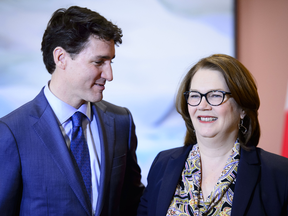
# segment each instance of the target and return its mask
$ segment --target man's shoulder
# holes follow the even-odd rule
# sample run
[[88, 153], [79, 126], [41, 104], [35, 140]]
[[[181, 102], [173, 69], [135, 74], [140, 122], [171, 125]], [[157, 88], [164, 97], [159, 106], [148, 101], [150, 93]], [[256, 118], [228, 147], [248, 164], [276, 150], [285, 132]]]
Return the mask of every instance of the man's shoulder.
[[100, 101], [93, 104], [93, 105], [97, 107], [102, 110], [102, 111], [111, 113], [115, 114], [119, 114], [121, 115], [130, 113], [130, 111], [125, 107], [119, 106], [111, 103], [104, 100], [102, 100]]
[[10, 122], [14, 120], [13, 119], [17, 118], [18, 119], [24, 118], [30, 114], [32, 114], [35, 108], [38, 106], [38, 108], [41, 107], [43, 100], [44, 102], [45, 97], [43, 93], [42, 94], [42, 90], [35, 98], [29, 101], [12, 111], [6, 115], [0, 118], [0, 121], [6, 122]]

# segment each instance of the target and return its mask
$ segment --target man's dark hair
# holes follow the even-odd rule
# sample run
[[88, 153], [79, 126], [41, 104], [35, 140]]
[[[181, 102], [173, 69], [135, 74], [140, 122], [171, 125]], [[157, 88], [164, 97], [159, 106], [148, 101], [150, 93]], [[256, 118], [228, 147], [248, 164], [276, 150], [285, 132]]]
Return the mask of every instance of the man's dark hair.
[[52, 74], [54, 71], [56, 66], [54, 61], [53, 54], [54, 49], [58, 46], [63, 48], [67, 52], [71, 55], [75, 55], [79, 54], [84, 47], [86, 43], [91, 35], [96, 35], [100, 39], [108, 41], [113, 40], [116, 46], [117, 45], [122, 43], [122, 30], [102, 16], [98, 13], [89, 9], [76, 6], [73, 6], [67, 9], [61, 8], [54, 12], [50, 20], [44, 33], [41, 46], [41, 50], [43, 54], [43, 60], [46, 67], [49, 73]]

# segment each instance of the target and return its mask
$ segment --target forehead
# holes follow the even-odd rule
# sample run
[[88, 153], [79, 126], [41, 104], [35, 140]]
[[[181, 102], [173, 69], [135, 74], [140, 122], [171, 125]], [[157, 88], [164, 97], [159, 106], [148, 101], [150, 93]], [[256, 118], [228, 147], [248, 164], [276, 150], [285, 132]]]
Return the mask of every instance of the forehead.
[[220, 71], [216, 70], [208, 69], [199, 69], [194, 75], [191, 80], [190, 89], [192, 90], [203, 91], [218, 90], [229, 91], [228, 87], [223, 75]]
[[112, 58], [115, 54], [115, 44], [113, 40], [107, 41], [96, 36], [92, 35], [88, 38], [88, 39], [84, 47], [80, 53], [87, 54], [103, 56], [109, 56]]

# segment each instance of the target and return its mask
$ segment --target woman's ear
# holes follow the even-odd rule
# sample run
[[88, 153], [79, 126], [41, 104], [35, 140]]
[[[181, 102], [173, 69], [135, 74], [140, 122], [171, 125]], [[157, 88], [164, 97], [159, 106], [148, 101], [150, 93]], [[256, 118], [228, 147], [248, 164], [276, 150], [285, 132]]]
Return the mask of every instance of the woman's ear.
[[240, 114], [240, 118], [243, 119], [244, 119], [244, 118], [246, 115], [245, 109], [244, 111], [243, 108]]
[[67, 53], [62, 47], [56, 47], [53, 52], [53, 56], [56, 67], [57, 69], [57, 67], [62, 69], [63, 71], [66, 67], [66, 63]]

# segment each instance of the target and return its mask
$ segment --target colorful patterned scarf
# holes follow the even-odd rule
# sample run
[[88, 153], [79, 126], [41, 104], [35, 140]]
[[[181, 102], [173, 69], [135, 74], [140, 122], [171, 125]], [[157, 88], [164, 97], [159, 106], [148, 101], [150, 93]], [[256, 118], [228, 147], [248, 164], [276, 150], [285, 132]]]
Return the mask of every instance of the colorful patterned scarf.
[[201, 164], [199, 148], [198, 144], [195, 144], [189, 154], [182, 172], [181, 178], [176, 188], [174, 196], [167, 212], [167, 216], [192, 216], [214, 216], [218, 215], [222, 216], [231, 215], [231, 211], [237, 172], [240, 156], [240, 145], [238, 139], [235, 143], [231, 153], [219, 178], [213, 190], [204, 202], [201, 187]]

